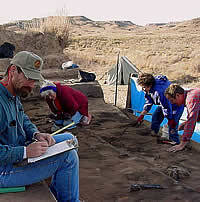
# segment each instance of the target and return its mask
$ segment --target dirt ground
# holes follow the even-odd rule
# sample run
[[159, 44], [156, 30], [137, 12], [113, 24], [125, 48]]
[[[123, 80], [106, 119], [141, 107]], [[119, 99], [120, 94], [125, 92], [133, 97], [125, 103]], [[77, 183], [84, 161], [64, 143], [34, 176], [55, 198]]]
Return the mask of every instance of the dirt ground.
[[[178, 24], [173, 27], [166, 26], [162, 27], [154, 26], [139, 27], [137, 30], [135, 27], [125, 29], [114, 25], [112, 29], [110, 25], [105, 24], [103, 28], [96, 26], [90, 26], [91, 22], [76, 25], [73, 29], [71, 44], [65, 49], [64, 54], [58, 39], [52, 38], [53, 34], [31, 33], [24, 34], [16, 33], [11, 29], [7, 32], [3, 27], [0, 31], [1, 43], [8, 41], [16, 45], [16, 52], [23, 50], [29, 50], [43, 57], [44, 61], [44, 77], [50, 79], [65, 79], [66, 74], [58, 75], [54, 68], [59, 68], [62, 63], [72, 59], [75, 63], [79, 64], [82, 70], [90, 71], [95, 73], [104, 93], [104, 98], [89, 98], [89, 109], [93, 116], [91, 125], [84, 127], [79, 126], [70, 131], [78, 137], [79, 142], [80, 172], [80, 197], [82, 201], [87, 202], [171, 202], [175, 201], [186, 202], [196, 202], [200, 201], [200, 192], [199, 169], [200, 171], [199, 153], [192, 148], [176, 153], [170, 153], [165, 150], [171, 146], [162, 144], [158, 144], [155, 137], [150, 136], [149, 123], [145, 122], [141, 127], [133, 127], [130, 123], [136, 119], [131, 114], [126, 115], [116, 107], [113, 106], [115, 90], [115, 86], [108, 86], [104, 84], [104, 79], [103, 75], [116, 63], [117, 55], [120, 49], [120, 55], [126, 55], [139, 68], [145, 71], [156, 73], [163, 73], [169, 76], [170, 79], [177, 80], [180, 76], [184, 81], [186, 76], [195, 74], [195, 79], [200, 74], [198, 52], [199, 54], [199, 19]], [[40, 99], [31, 99], [33, 100], [24, 102], [24, 107], [26, 112], [42, 132], [50, 132], [52, 123], [48, 117], [50, 112], [45, 102]], [[118, 86], [118, 93], [117, 106], [121, 108], [125, 107], [127, 86]], [[132, 184], [148, 184], [159, 185], [164, 189], [149, 189], [134, 191], [129, 191]], [[4, 71], [8, 61], [0, 60], [0, 72]], [[194, 76], [187, 80], [193, 82]]]
[[[93, 117], [91, 125], [83, 127], [79, 126], [69, 131], [78, 137], [79, 143], [80, 171], [80, 199], [86, 202], [165, 202], [179, 201], [184, 202], [200, 201], [199, 167], [200, 169], [199, 153], [193, 149], [187, 149], [181, 152], [175, 153], [170, 153], [165, 150], [171, 146], [162, 144], [158, 144], [155, 137], [150, 136], [149, 124], [145, 123], [139, 127], [133, 127], [130, 123], [136, 119], [133, 116], [122, 111], [110, 104], [106, 104], [102, 98], [89, 98], [89, 109]], [[24, 108], [26, 112], [42, 132], [49, 132], [52, 124], [48, 117], [49, 111], [46, 103], [42, 100], [35, 99], [24, 103]], [[154, 184], [159, 185], [164, 189], [150, 189], [135, 191], [130, 191], [131, 184]]]

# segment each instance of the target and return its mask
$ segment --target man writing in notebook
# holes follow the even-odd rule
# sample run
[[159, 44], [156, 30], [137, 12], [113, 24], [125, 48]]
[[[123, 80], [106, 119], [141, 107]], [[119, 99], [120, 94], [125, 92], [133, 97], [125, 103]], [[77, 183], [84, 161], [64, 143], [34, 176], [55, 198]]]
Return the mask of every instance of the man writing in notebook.
[[[16, 164], [21, 162], [27, 158], [40, 156], [45, 153], [48, 147], [64, 140], [75, 138], [70, 134], [60, 134], [53, 137], [49, 134], [44, 133], [40, 133], [36, 127], [24, 112], [22, 105], [20, 101], [20, 97], [26, 97], [31, 92], [34, 87], [35, 82], [43, 79], [40, 73], [43, 64], [43, 60], [35, 54], [27, 51], [21, 51], [15, 55], [6, 71], [5, 77], [0, 82], [0, 161], [0, 188], [7, 187], [25, 186], [42, 180], [52, 176], [52, 181], [50, 187], [52, 193], [59, 202], [70, 201], [79, 201], [79, 161], [77, 151], [73, 150], [56, 155], [37, 162], [22, 166], [16, 166]], [[33, 141], [34, 138], [38, 141]]]

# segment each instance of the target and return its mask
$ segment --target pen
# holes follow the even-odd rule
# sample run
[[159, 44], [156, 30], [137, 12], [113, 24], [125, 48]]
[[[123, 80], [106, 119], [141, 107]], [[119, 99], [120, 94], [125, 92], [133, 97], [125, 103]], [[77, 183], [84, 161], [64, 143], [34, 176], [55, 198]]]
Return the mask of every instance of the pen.
[[39, 141], [35, 138], [32, 138], [32, 143], [37, 142]]

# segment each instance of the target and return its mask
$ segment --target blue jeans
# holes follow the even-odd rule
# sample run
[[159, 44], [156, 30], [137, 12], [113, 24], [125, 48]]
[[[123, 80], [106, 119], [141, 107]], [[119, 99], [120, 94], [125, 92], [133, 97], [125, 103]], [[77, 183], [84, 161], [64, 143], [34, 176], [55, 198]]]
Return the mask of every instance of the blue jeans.
[[[72, 151], [65, 152], [45, 159], [40, 161], [23, 166], [19, 167], [16, 167], [12, 165], [6, 166], [4, 170], [0, 167], [1, 172], [0, 175], [0, 187], [13, 187], [29, 185], [35, 183], [52, 176], [52, 181], [50, 187], [51, 192], [53, 193], [58, 202], [79, 202], [79, 160], [78, 155], [76, 150], [70, 150]], [[71, 139], [75, 136], [69, 133], [59, 134], [54, 136], [56, 143], [60, 142], [64, 140]]]
[[[161, 124], [164, 118], [163, 111], [161, 106], [158, 106], [152, 115], [152, 119], [151, 128], [155, 133], [158, 133], [160, 128], [160, 124]], [[178, 123], [175, 128], [173, 128], [169, 127], [169, 139], [176, 142], [178, 145], [180, 142], [178, 132]], [[179, 121], [184, 109], [184, 106], [177, 107], [177, 105], [173, 110], [173, 118], [177, 124]]]

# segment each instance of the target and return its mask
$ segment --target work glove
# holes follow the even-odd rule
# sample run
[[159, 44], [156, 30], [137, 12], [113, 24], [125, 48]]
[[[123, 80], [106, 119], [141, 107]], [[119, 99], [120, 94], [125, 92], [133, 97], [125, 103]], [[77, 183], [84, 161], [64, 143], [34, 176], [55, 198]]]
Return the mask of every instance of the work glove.
[[174, 119], [170, 119], [169, 121], [168, 119], [168, 126], [172, 128], [173, 130], [175, 128], [177, 124]]
[[144, 117], [145, 116], [141, 114], [137, 119], [137, 123], [140, 125], [143, 121]]

